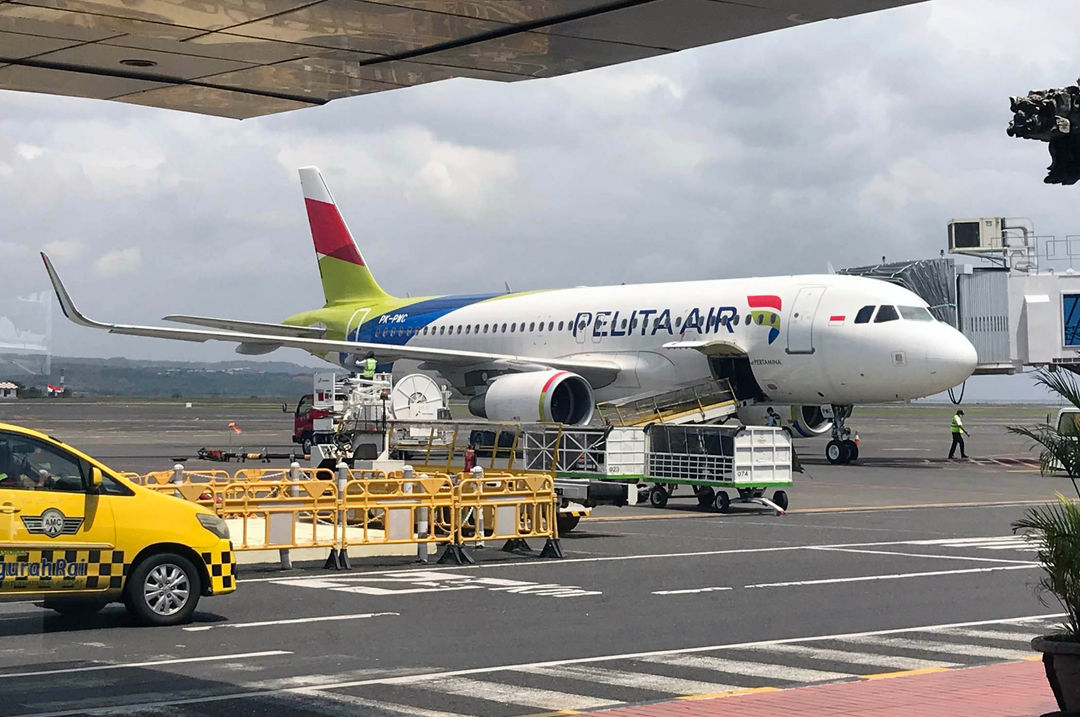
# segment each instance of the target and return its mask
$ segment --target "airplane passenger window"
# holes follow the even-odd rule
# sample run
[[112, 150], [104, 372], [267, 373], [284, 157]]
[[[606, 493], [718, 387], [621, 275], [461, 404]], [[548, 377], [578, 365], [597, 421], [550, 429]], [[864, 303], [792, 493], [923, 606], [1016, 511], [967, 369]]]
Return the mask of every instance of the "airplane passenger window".
[[501, 328], [501, 332], [505, 333], [507, 330], [507, 324], [503, 323]]
[[510, 325], [510, 329], [509, 329], [511, 333], [515, 332], [516, 328], [516, 323], [511, 323]]
[[747, 325], [750, 325], [752, 321], [752, 315], [748, 313], [745, 318], [745, 322], [743, 322]]
[[679, 328], [681, 325], [681, 317], [677, 317], [675, 321], [675, 328]]
[[882, 305], [879, 309], [874, 321], [876, 323], [881, 323], [896, 320], [900, 318], [894, 306], [890, 305]]
[[558, 324], [557, 329], [560, 331], [562, 331], [564, 327], [564, 322], [562, 321], [561, 320]]
[[483, 327], [483, 331], [485, 334], [488, 333], [489, 328], [489, 324], [484, 324]]
[[532, 332], [535, 330], [535, 322], [530, 322], [529, 327], [529, 331]]
[[625, 319], [622, 319], [620, 329], [625, 330], [627, 326], [627, 319], [623, 318]]
[[552, 320], [548, 325], [548, 331], [553, 331], [554, 329], [554, 323]]
[[477, 323], [474, 327], [474, 332], [475, 334], [479, 334], [480, 332], [480, 325], [478, 324]]
[[904, 306], [899, 306], [900, 315], [906, 320], [923, 321], [935, 321], [935, 319], [926, 307]]
[[470, 333], [470, 325], [466, 325], [465, 328], [465, 333], [468, 334]]
[[760, 326], [763, 322], [763, 314], [759, 314], [757, 317], [756, 322]]
[[860, 309], [857, 314], [854, 321], [855, 324], [863, 324], [869, 322], [874, 311], [875, 306], [869, 305], [871, 306], [865, 306]]

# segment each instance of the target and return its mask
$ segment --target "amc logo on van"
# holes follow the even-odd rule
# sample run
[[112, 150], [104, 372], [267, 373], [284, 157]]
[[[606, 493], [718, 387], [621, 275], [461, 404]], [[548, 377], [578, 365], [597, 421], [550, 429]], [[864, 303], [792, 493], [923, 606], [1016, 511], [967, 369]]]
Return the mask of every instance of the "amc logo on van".
[[84, 518], [67, 518], [60, 510], [53, 508], [48, 508], [39, 516], [24, 516], [20, 518], [29, 534], [43, 534], [50, 538], [55, 538], [61, 535], [76, 535], [83, 522]]

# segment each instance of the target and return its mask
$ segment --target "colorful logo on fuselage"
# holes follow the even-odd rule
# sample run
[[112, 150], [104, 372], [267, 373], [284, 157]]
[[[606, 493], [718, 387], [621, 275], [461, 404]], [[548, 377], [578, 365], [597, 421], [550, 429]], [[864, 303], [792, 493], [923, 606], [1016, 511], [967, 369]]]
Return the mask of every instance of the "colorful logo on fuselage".
[[772, 344], [779, 336], [781, 322], [780, 315], [782, 304], [780, 297], [773, 295], [754, 295], [746, 297], [750, 310], [751, 321], [755, 324], [769, 327], [768, 343]]

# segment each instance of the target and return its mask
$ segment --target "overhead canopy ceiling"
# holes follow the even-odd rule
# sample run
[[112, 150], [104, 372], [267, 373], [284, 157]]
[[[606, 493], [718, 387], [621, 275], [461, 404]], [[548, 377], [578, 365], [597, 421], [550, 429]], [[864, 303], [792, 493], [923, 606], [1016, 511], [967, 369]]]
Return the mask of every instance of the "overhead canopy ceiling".
[[622, 0], [379, 0], [0, 0], [0, 89], [96, 98], [242, 119], [323, 104], [331, 100], [458, 77], [505, 81], [552, 77], [807, 23], [910, 4], [919, 0]]

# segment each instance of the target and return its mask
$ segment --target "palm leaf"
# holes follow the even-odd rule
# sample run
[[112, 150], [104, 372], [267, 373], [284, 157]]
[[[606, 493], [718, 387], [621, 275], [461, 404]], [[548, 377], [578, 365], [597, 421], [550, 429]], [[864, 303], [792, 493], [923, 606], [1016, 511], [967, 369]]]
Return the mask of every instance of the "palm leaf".
[[1032, 537], [1037, 547], [1037, 559], [1045, 573], [1039, 580], [1040, 599], [1046, 604], [1046, 594], [1051, 595], [1060, 603], [1067, 613], [1065, 628], [1073, 639], [1080, 639], [1080, 506], [1059, 494], [1058, 503], [1030, 508], [1023, 517], [1012, 524], [1013, 531]]

